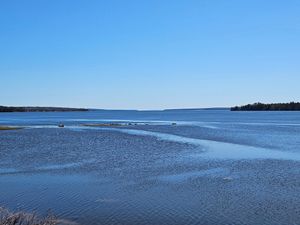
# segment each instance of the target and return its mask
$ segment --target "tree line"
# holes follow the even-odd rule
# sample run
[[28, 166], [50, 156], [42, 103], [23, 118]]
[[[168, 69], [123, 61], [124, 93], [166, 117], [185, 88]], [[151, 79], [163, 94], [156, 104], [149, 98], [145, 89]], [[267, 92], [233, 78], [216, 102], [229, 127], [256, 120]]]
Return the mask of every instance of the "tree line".
[[281, 103], [276, 103], [266, 104], [258, 102], [258, 103], [244, 105], [242, 106], [236, 106], [231, 108], [231, 111], [300, 111], [300, 102]]
[[88, 111], [88, 109], [80, 108], [72, 108], [54, 107], [18, 107], [4, 106], [0, 106], [0, 112], [60, 112], [77, 111]]

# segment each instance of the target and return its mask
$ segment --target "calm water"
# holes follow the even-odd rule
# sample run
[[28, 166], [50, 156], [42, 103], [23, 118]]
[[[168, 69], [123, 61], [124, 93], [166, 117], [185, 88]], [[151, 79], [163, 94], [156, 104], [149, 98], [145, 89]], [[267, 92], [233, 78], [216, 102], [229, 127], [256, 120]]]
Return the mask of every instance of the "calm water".
[[[12, 125], [25, 126], [24, 130], [0, 131], [0, 205], [15, 210], [36, 211], [40, 214], [45, 214], [49, 208], [60, 218], [83, 224], [200, 224], [238, 224], [265, 225], [300, 224], [300, 112], [250, 112], [206, 111], [103, 111], [56, 113], [0, 113], [0, 125]], [[102, 123], [105, 122], [122, 123], [126, 126], [98, 128], [83, 127], [81, 124]], [[56, 127], [59, 122], [66, 124], [65, 128]]]

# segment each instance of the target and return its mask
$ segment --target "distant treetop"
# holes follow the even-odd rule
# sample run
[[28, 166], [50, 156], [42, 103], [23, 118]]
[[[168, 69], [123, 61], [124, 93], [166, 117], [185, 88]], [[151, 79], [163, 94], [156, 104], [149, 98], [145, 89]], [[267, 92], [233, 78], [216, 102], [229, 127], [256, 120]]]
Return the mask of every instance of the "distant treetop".
[[259, 103], [250, 104], [242, 106], [236, 106], [231, 108], [231, 111], [300, 111], [300, 102], [281, 103], [276, 103], [266, 104], [258, 102]]
[[0, 112], [60, 112], [77, 111], [88, 111], [88, 109], [78, 108], [72, 108], [54, 107], [16, 107], [0, 106]]

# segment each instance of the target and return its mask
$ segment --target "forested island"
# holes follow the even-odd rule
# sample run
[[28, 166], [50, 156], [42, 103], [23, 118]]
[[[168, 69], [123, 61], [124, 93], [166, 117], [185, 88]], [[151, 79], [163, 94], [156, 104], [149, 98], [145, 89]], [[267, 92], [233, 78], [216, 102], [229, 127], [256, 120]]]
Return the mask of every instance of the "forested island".
[[269, 104], [259, 103], [250, 104], [242, 106], [236, 106], [231, 108], [231, 111], [300, 111], [300, 102], [291, 102], [289, 103], [273, 103]]
[[74, 108], [56, 107], [18, 107], [4, 106], [0, 106], [0, 112], [62, 112], [79, 111], [88, 111], [88, 109], [80, 108]]

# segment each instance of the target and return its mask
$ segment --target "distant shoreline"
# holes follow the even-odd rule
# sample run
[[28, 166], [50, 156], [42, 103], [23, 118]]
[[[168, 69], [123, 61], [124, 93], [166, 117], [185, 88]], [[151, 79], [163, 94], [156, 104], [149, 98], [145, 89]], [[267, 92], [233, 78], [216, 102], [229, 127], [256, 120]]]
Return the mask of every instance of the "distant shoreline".
[[[300, 102], [291, 102], [289, 103], [270, 103], [272, 104], [257, 103], [231, 107], [232, 108], [226, 107], [222, 107], [200, 108], [180, 108], [156, 110], [142, 110], [145, 111], [162, 111], [166, 112], [179, 111], [186, 111], [219, 110], [242, 111], [300, 111]], [[50, 107], [28, 106], [0, 106], [0, 113], [19, 112], [76, 112], [99, 111], [103, 111], [101, 110], [107, 111], [109, 109], [98, 109], [92, 108], [94, 109], [80, 108], [58, 107]], [[139, 110], [120, 110], [112, 109], [112, 111], [141, 111]]]
[[191, 111], [206, 110], [230, 110], [230, 108], [228, 107], [212, 107], [210, 108], [186, 108], [170, 109], [165, 109], [161, 111]]
[[0, 113], [3, 112], [66, 112], [83, 111], [89, 111], [89, 109], [81, 108], [76, 108], [58, 107], [21, 107], [1, 106], [0, 106]]
[[3, 112], [74, 112], [79, 111], [77, 112], [94, 111], [111, 111], [109, 110], [116, 111], [166, 111], [164, 112], [173, 111], [188, 111], [209, 110], [230, 110], [230, 108], [228, 107], [221, 107], [201, 108], [177, 108], [171, 109], [151, 110], [146, 110], [130, 109], [132, 110], [124, 109], [125, 110], [119, 109], [104, 109], [88, 108], [90, 109], [82, 108], [78, 108], [58, 107], [48, 107], [28, 106], [22, 106], [18, 107], [12, 106], [0, 106], [0, 113]]
[[300, 102], [291, 102], [289, 103], [273, 103], [269, 104], [259, 103], [249, 104], [242, 106], [236, 106], [231, 108], [231, 111], [300, 111]]

